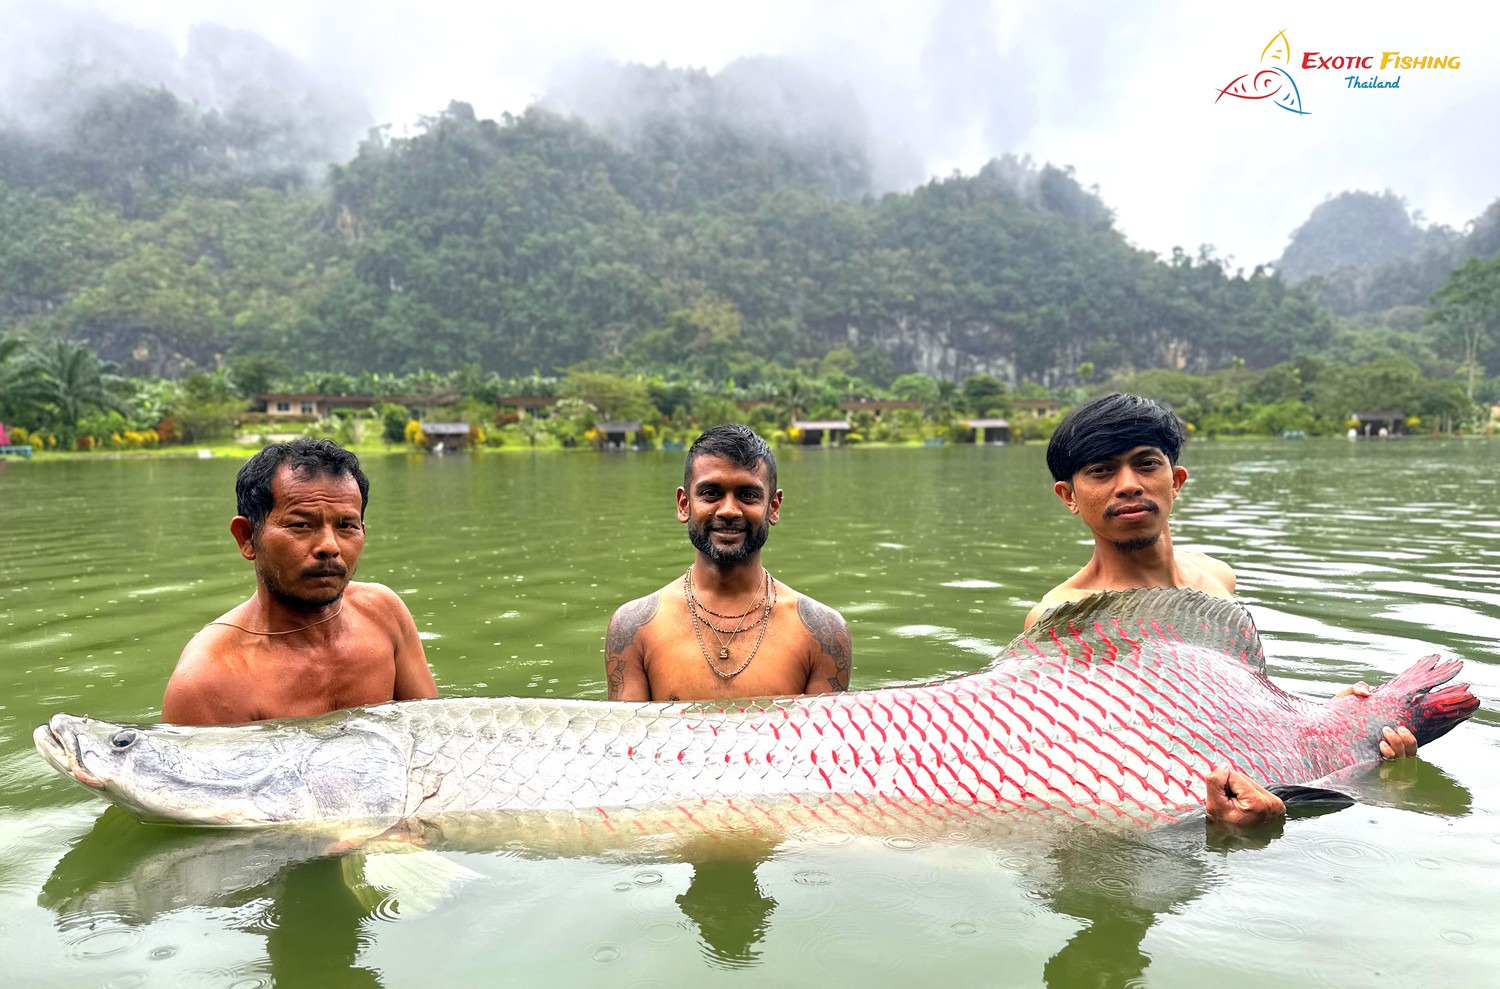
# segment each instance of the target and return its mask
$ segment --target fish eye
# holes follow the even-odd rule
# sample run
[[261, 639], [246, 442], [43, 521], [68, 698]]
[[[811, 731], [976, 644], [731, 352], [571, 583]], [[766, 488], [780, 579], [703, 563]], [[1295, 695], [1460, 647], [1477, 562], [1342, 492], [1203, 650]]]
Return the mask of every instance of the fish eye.
[[138, 733], [130, 729], [122, 729], [111, 736], [110, 743], [115, 750], [123, 750], [128, 748], [134, 744], [138, 737]]

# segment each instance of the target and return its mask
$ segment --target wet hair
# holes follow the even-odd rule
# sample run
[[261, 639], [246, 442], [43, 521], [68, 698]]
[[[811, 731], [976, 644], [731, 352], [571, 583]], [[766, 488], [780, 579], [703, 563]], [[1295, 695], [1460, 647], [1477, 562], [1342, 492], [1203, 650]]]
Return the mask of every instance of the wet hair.
[[258, 531], [275, 504], [272, 486], [275, 477], [283, 466], [290, 467], [294, 474], [309, 478], [324, 476], [335, 478], [350, 476], [355, 480], [361, 494], [361, 518], [368, 501], [368, 480], [361, 470], [357, 456], [328, 439], [300, 438], [292, 441], [267, 446], [248, 460], [239, 471], [236, 480], [237, 513], [251, 521], [252, 534]]
[[740, 467], [753, 471], [763, 462], [768, 466], [769, 492], [775, 492], [777, 485], [777, 466], [774, 454], [765, 440], [747, 426], [736, 424], [724, 424], [713, 428], [700, 435], [687, 452], [684, 469], [684, 489], [690, 486], [694, 461], [700, 457], [706, 456], [723, 458]]
[[1182, 422], [1169, 408], [1153, 400], [1129, 394], [1117, 393], [1092, 400], [1076, 408], [1063, 419], [1049, 441], [1046, 454], [1047, 465], [1055, 480], [1067, 482], [1085, 466], [1107, 460], [1140, 446], [1153, 446], [1160, 449], [1174, 466], [1187, 437]]

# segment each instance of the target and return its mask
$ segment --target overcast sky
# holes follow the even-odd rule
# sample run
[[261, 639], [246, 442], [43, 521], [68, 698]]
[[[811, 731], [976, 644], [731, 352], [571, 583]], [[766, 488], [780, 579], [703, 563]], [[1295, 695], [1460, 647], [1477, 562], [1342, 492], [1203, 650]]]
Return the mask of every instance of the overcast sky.
[[[1500, 13], [1473, 0], [1336, 0], [1218, 4], [1198, 2], [1070, 2], [1066, 0], [536, 0], [362, 0], [101, 0], [95, 3], [0, 0], [12, 13], [90, 9], [118, 23], [161, 34], [182, 53], [192, 24], [210, 23], [260, 34], [332, 81], [361, 95], [378, 121], [404, 127], [460, 98], [486, 117], [522, 110], [593, 58], [718, 70], [738, 58], [765, 54], [794, 58], [855, 91], [879, 135], [918, 154], [930, 176], [973, 172], [988, 158], [1010, 152], [1073, 168], [1081, 184], [1096, 187], [1131, 242], [1158, 253], [1210, 244], [1245, 267], [1278, 257], [1291, 232], [1321, 200], [1343, 190], [1395, 191], [1432, 221], [1460, 227], [1500, 196]], [[1304, 116], [1281, 110], [1269, 100], [1214, 99], [1234, 79], [1262, 68], [1262, 51], [1278, 31], [1286, 31]], [[1348, 89], [1348, 70], [1300, 68], [1304, 51], [1333, 55], [1458, 55], [1459, 70], [1358, 70], [1357, 76], [1401, 81], [1398, 89]]]

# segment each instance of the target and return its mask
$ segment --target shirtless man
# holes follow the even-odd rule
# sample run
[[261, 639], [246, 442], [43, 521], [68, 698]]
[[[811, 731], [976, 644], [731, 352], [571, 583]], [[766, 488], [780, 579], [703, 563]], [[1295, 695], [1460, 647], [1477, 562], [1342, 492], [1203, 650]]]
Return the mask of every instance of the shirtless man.
[[[1221, 599], [1234, 597], [1236, 578], [1230, 566], [1205, 554], [1173, 549], [1169, 520], [1171, 509], [1189, 474], [1176, 460], [1187, 436], [1178, 417], [1156, 402], [1131, 395], [1113, 394], [1082, 405], [1064, 418], [1048, 444], [1047, 463], [1055, 481], [1054, 491], [1071, 513], [1081, 517], [1095, 537], [1093, 556], [1077, 573], [1045, 594], [1024, 620], [1027, 629], [1045, 612], [1062, 603], [1082, 599], [1096, 592], [1144, 587], [1189, 587]], [[1284, 803], [1249, 777], [1225, 765], [1208, 775], [1208, 817], [1230, 824], [1251, 825], [1283, 815]], [[1383, 759], [1415, 756], [1417, 741], [1407, 728], [1386, 728], [1379, 748]], [[1368, 697], [1371, 689], [1361, 681], [1339, 693]]]
[[382, 585], [351, 581], [364, 543], [368, 482], [354, 455], [327, 440], [301, 439], [267, 447], [242, 466], [236, 481], [238, 515], [229, 524], [242, 556], [254, 563], [258, 585], [253, 596], [198, 632], [186, 646], [166, 687], [162, 716], [166, 723], [213, 725], [304, 715], [386, 701], [437, 697], [437, 690], [412, 616], [394, 592]]
[[776, 485], [776, 460], [766, 442], [745, 426], [724, 424], [701, 435], [687, 453], [683, 486], [677, 489], [677, 518], [686, 525], [697, 556], [685, 574], [653, 593], [619, 607], [607, 631], [605, 660], [609, 699], [636, 701], [701, 700], [836, 692], [848, 688], [852, 657], [849, 628], [840, 614], [778, 581], [761, 565], [760, 552], [778, 518], [783, 493]]

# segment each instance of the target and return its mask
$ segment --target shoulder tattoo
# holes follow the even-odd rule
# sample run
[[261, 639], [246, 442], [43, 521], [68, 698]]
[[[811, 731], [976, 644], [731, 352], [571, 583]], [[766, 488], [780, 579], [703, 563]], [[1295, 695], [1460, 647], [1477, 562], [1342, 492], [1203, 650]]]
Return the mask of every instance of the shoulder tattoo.
[[659, 608], [659, 595], [655, 593], [627, 604], [617, 611], [609, 625], [606, 638], [606, 663], [609, 697], [616, 697], [623, 688], [625, 664], [623, 653], [635, 639], [640, 629], [654, 618]]
[[852, 664], [852, 650], [850, 633], [846, 622], [836, 611], [802, 594], [799, 598], [797, 608], [799, 617], [821, 649], [835, 661], [836, 676], [827, 678], [831, 688], [836, 691], [847, 690]]

